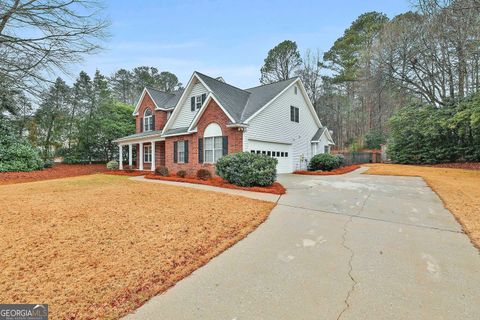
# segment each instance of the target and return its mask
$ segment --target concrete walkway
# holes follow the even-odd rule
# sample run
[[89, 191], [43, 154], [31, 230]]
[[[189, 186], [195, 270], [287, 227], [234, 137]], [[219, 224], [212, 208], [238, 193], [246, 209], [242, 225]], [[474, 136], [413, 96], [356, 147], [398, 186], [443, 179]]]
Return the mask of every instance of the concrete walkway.
[[376, 176], [361, 175], [356, 172], [345, 175], [320, 177], [292, 175], [282, 175], [279, 180], [288, 190], [265, 223], [247, 237], [163, 294], [153, 298], [126, 319], [448, 319], [480, 319], [480, 256], [451, 214], [443, 206], [436, 194], [419, 178]]

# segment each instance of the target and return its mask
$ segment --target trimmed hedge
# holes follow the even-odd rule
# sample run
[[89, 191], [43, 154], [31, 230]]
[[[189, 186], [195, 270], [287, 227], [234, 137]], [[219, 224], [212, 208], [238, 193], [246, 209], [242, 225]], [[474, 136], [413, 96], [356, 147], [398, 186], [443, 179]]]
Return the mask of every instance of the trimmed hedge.
[[155, 169], [155, 174], [158, 175], [163, 176], [167, 176], [169, 175], [169, 171], [167, 167], [163, 166], [157, 166]]
[[207, 180], [213, 177], [210, 171], [206, 169], [199, 169], [196, 174], [196, 177], [201, 180]]
[[215, 167], [217, 175], [229, 182], [236, 185], [245, 187], [260, 186], [270, 186], [275, 182], [277, 173], [276, 171], [277, 159], [261, 154], [255, 154], [247, 152], [240, 152], [224, 156], [218, 160]]
[[343, 163], [343, 158], [326, 153], [322, 154], [318, 154], [311, 158], [311, 159], [308, 165], [308, 170], [311, 171], [315, 171], [319, 170], [326, 171], [330, 171], [334, 169], [339, 168]]

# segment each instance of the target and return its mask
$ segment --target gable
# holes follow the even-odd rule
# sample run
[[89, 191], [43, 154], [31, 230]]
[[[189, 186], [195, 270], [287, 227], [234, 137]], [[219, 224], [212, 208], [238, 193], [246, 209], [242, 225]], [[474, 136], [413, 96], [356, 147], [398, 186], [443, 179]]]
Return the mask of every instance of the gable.
[[189, 127], [198, 110], [191, 111], [191, 99], [192, 97], [204, 94], [208, 94], [208, 90], [200, 81], [196, 81], [193, 85], [191, 90], [184, 96], [180, 106], [177, 106], [178, 110], [175, 111], [175, 118], [173, 118], [170, 127], [172, 129], [180, 128], [185, 127]]

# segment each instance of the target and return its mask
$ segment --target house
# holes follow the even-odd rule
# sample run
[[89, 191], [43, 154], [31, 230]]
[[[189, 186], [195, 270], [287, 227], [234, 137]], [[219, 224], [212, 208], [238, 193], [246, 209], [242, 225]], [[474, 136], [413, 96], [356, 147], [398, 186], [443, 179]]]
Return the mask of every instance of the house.
[[128, 165], [133, 166], [133, 152], [137, 155], [135, 165], [138, 170], [154, 170], [156, 166], [166, 166], [172, 173], [182, 169], [191, 172], [203, 168], [214, 170], [213, 165], [222, 155], [243, 151], [265, 154], [278, 159], [277, 173], [288, 173], [306, 166], [306, 161], [316, 154], [328, 152], [334, 143], [328, 129], [322, 125], [306, 93], [304, 86], [298, 77], [274, 83], [246, 89], [241, 89], [226, 83], [222, 78], [213, 78], [198, 72], [194, 72], [184, 90], [168, 93], [151, 88], [145, 88], [137, 104], [133, 114], [136, 118], [136, 134], [120, 138], [114, 141], [119, 145], [120, 168], [122, 168], [125, 148], [128, 148]]

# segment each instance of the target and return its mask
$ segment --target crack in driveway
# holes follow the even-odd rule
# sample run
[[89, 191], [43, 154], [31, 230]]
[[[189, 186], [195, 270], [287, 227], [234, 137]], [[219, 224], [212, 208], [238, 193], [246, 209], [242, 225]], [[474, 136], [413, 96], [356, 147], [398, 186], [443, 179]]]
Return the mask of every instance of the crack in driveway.
[[352, 282], [352, 285], [348, 292], [344, 300], [344, 307], [336, 319], [339, 320], [343, 315], [350, 307], [350, 303], [349, 300], [351, 295], [354, 291], [356, 286], [358, 283], [352, 275], [353, 269], [352, 261], [353, 261], [355, 254], [354, 250], [350, 247], [346, 245], [346, 238], [348, 231], [348, 226], [352, 221], [355, 216], [360, 216], [371, 194], [370, 192], [365, 199], [361, 207], [356, 215], [351, 215], [345, 223], [343, 227], [344, 232], [342, 236], [342, 241], [341, 245], [345, 248], [350, 252], [350, 256], [348, 262], [349, 268], [348, 275]]

